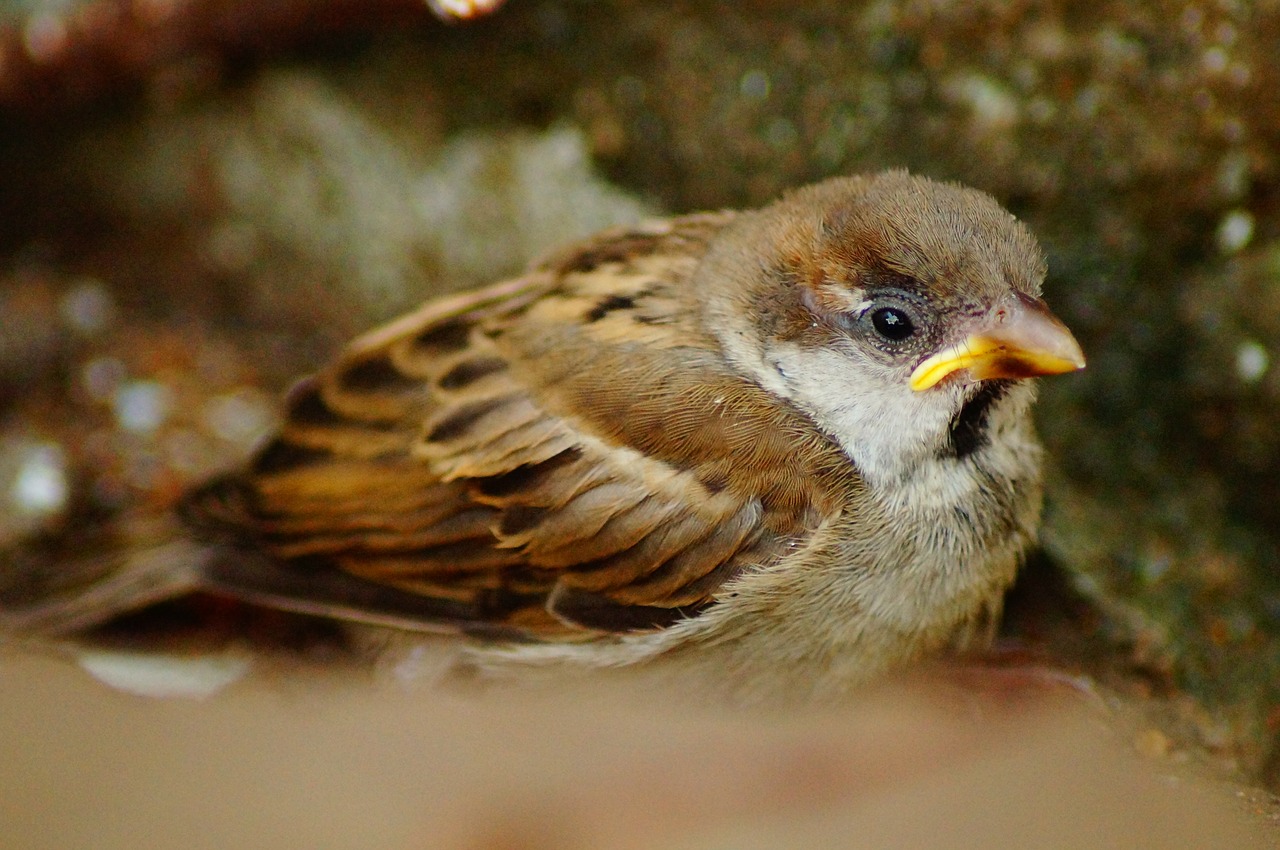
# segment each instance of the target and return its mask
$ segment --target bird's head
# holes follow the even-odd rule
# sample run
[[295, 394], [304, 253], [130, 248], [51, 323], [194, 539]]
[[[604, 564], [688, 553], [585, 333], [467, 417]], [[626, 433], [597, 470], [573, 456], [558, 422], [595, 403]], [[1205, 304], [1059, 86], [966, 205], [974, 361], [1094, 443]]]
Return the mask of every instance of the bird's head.
[[834, 180], [800, 190], [732, 224], [707, 254], [706, 299], [710, 324], [732, 360], [766, 386], [810, 414], [870, 475], [899, 476], [923, 456], [948, 454], [964, 457], [990, 442], [988, 430], [1023, 421], [1035, 391], [1025, 379], [1082, 369], [1086, 361], [1076, 340], [1040, 297], [1046, 262], [1032, 234], [989, 196], [975, 190], [896, 172]]

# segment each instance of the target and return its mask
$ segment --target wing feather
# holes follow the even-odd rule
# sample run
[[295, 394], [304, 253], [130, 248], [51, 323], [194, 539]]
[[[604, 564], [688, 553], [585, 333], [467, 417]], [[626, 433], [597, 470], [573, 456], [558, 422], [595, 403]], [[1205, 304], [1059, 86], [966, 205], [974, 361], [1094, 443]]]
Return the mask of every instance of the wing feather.
[[[291, 392], [285, 426], [243, 477], [195, 496], [187, 507], [197, 525], [267, 553], [281, 580], [224, 568], [222, 585], [243, 581], [257, 598], [286, 599], [315, 576], [306, 604], [347, 615], [381, 597], [359, 581], [403, 591], [369, 619], [403, 621], [414, 594], [422, 598], [422, 620], [515, 629], [543, 639], [576, 639], [601, 632], [661, 627], [714, 604], [718, 590], [741, 570], [767, 567], [843, 504], [835, 494], [848, 486], [849, 464], [805, 419], [729, 369], [710, 335], [698, 323], [692, 278], [708, 241], [729, 215], [694, 216], [671, 225], [605, 233], [575, 251], [552, 256], [523, 278], [430, 305], [356, 341], [332, 365]], [[810, 441], [813, 469], [796, 475], [795, 441]]]

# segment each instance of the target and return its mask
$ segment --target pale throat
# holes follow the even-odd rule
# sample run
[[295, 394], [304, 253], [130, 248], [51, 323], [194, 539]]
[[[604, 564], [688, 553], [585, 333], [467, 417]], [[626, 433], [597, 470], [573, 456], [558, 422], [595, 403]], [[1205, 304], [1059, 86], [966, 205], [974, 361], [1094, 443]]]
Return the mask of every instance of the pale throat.
[[825, 433], [835, 441], [856, 466], [865, 481], [873, 487], [894, 487], [920, 476], [932, 477], [948, 444], [950, 424], [961, 403], [961, 389], [943, 386], [923, 393], [912, 390], [905, 381], [894, 380], [880, 364], [852, 362], [847, 352], [805, 349], [785, 344], [767, 353], [765, 367], [766, 387], [805, 411]]
[[868, 485], [886, 488], [935, 478], [948, 442], [950, 425], [963, 400], [963, 390], [953, 385], [936, 387], [922, 393], [911, 389], [905, 377], [895, 377], [885, 366], [845, 349], [803, 346], [793, 341], [762, 341], [752, 328], [746, 328], [727, 311], [712, 307], [709, 312], [721, 321], [709, 324], [726, 356], [737, 371], [804, 412], [848, 456]]

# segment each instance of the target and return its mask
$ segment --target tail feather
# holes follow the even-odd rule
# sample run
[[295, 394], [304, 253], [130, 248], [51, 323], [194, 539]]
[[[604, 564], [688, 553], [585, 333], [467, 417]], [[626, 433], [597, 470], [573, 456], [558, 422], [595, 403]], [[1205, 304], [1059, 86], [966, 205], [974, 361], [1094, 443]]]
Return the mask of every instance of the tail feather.
[[[78, 542], [65, 537], [0, 553], [0, 640], [5, 636], [60, 637], [89, 630], [161, 602], [201, 591], [256, 606], [309, 615], [416, 631], [437, 632], [465, 631], [516, 639], [523, 636], [521, 629], [493, 623], [540, 601], [541, 595], [495, 590], [468, 600], [437, 598], [346, 573], [324, 558], [286, 562], [236, 546], [222, 524], [201, 521], [213, 514], [207, 510], [195, 520], [173, 516], [128, 519], [86, 532]], [[233, 489], [219, 488], [199, 495], [216, 508]]]
[[103, 550], [50, 557], [48, 553], [16, 552], [0, 553], [0, 633], [58, 636], [96, 627], [124, 614], [192, 592], [200, 587], [202, 571], [215, 551], [209, 546], [187, 538], [176, 537], [146, 544], [109, 547]]

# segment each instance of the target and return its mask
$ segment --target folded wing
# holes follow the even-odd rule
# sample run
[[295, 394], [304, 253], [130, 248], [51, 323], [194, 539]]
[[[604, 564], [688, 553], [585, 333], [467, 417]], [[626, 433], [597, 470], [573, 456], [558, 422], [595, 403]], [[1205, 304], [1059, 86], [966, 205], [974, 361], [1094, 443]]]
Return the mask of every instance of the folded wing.
[[[553, 257], [518, 280], [432, 304], [355, 342], [330, 367], [294, 388], [283, 430], [245, 473], [194, 494], [185, 513], [197, 527], [235, 545], [215, 583], [279, 603], [338, 615], [489, 629], [544, 639], [569, 639], [664, 626], [711, 606], [723, 584], [743, 569], [768, 568], [836, 511], [853, 470], [804, 418], [731, 371], [698, 320], [691, 279], [708, 240], [729, 219], [727, 214], [691, 217], [657, 227], [609, 232], [576, 250]], [[796, 453], [797, 442], [810, 442], [815, 451]], [[797, 469], [797, 457], [812, 457], [808, 469]]]

